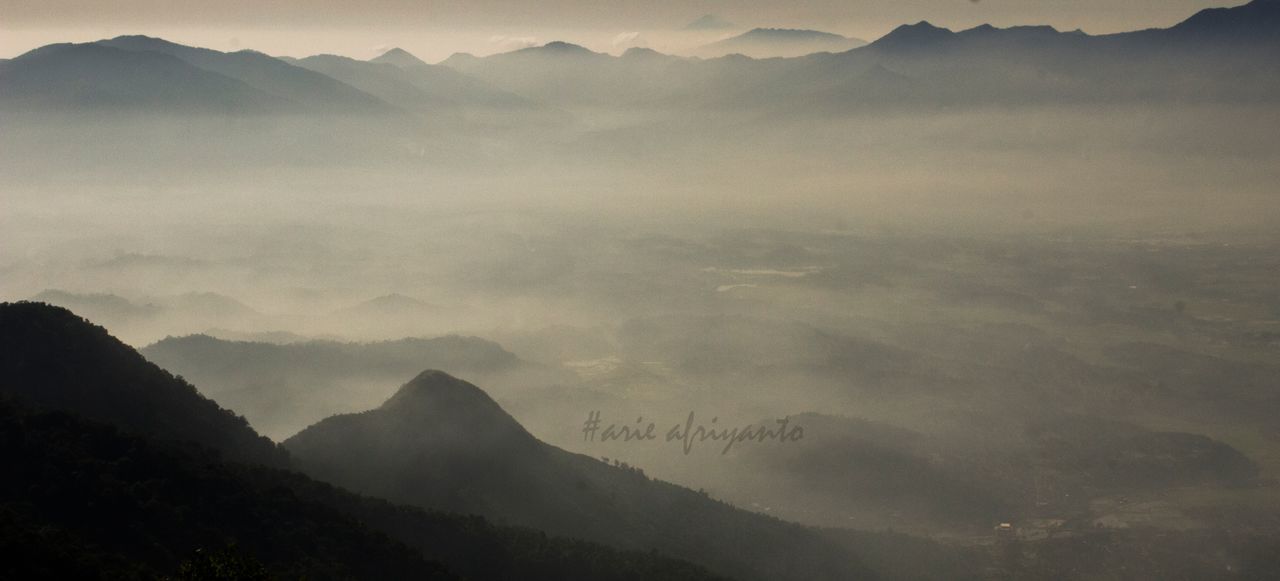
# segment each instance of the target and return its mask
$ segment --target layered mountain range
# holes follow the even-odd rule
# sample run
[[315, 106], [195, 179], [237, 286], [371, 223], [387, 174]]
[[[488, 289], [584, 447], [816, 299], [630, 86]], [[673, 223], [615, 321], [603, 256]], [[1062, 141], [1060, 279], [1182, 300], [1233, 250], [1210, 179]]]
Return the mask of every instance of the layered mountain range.
[[[833, 534], [744, 511], [679, 486], [650, 479], [637, 469], [576, 455], [538, 441], [477, 387], [438, 371], [423, 371], [374, 411], [331, 417], [289, 439], [283, 449], [259, 435], [242, 419], [202, 396], [193, 386], [155, 366], [96, 326], [61, 308], [37, 303], [0, 304], [0, 406], [6, 455], [22, 464], [0, 491], [6, 517], [0, 544], [22, 550], [23, 558], [6, 561], [2, 570], [21, 575], [98, 571], [107, 576], [153, 576], [191, 567], [259, 567], [276, 575], [318, 578], [474, 578], [711, 579], [721, 575], [742, 579], [865, 579], [901, 576], [894, 569], [929, 562], [930, 578], [968, 577], [973, 558], [916, 539], [901, 542], [911, 559], [879, 547], [890, 539]], [[486, 519], [537, 529], [495, 527]], [[362, 498], [323, 481], [368, 495]]]
[[716, 44], [727, 51], [759, 41], [807, 43], [831, 41], [830, 52], [785, 59], [752, 60], [741, 55], [707, 59], [683, 58], [637, 48], [615, 57], [562, 41], [482, 58], [459, 54], [433, 66], [398, 48], [368, 62], [330, 55], [280, 60], [254, 51], [227, 53], [179, 45], [156, 38], [127, 36], [85, 44], [48, 45], [11, 59], [0, 66], [0, 106], [9, 110], [123, 109], [233, 115], [316, 114], [394, 118], [408, 114], [422, 119], [459, 114], [460, 109], [515, 111], [594, 105], [662, 107], [681, 104], [730, 109], [759, 108], [785, 110], [816, 105], [835, 110], [906, 102], [954, 105], [1133, 100], [1255, 101], [1276, 99], [1276, 55], [1280, 53], [1280, 1], [1256, 0], [1240, 7], [1205, 10], [1172, 27], [1098, 36], [1044, 26], [994, 27], [987, 25], [957, 32], [925, 22], [900, 27], [870, 44], [850, 49], [857, 41], [814, 31], [758, 29]]

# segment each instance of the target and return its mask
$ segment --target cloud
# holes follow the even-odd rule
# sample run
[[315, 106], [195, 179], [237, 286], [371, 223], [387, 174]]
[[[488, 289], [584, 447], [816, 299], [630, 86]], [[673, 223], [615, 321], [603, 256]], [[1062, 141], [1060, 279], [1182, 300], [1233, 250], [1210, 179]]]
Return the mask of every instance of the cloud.
[[736, 28], [735, 24], [724, 19], [716, 15], [708, 14], [694, 20], [685, 26], [685, 30], [718, 30]]
[[643, 47], [648, 44], [641, 36], [639, 32], [624, 32], [615, 36], [612, 41], [612, 45], [616, 48], [631, 47]]
[[537, 37], [531, 36], [519, 36], [495, 35], [488, 38], [489, 43], [498, 46], [499, 50], [515, 50], [532, 47], [538, 45], [538, 41]]

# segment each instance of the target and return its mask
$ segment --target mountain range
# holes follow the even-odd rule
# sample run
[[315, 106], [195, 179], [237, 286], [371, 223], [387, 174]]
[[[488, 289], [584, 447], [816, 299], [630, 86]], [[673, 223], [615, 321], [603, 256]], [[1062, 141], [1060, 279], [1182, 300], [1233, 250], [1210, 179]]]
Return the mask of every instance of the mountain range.
[[50, 45], [13, 58], [0, 69], [0, 108], [95, 108], [214, 112], [242, 115], [274, 113], [313, 114], [429, 118], [459, 114], [460, 108], [530, 111], [538, 106], [700, 104], [705, 106], [793, 108], [797, 102], [834, 107], [911, 102], [964, 104], [1134, 99], [1268, 100], [1276, 98], [1277, 58], [1280, 51], [1280, 1], [1255, 0], [1240, 7], [1203, 10], [1171, 28], [1094, 36], [1078, 31], [1062, 32], [1047, 26], [977, 27], [957, 32], [924, 22], [900, 27], [864, 47], [836, 46], [859, 41], [816, 31], [760, 28], [713, 44], [715, 51], [736, 52], [759, 43], [804, 45], [830, 43], [829, 53], [760, 61], [738, 57], [686, 59], [637, 48], [615, 57], [561, 41], [486, 57], [458, 54], [432, 66], [397, 48], [367, 62], [329, 55], [283, 60], [252, 51], [228, 53], [179, 45], [156, 38], [127, 36], [81, 45]]
[[414, 375], [424, 367], [441, 368], [477, 381], [510, 383], [507, 378], [520, 376], [525, 383], [547, 374], [494, 343], [473, 337], [451, 336], [365, 343], [303, 340], [283, 345], [251, 341], [228, 341], [204, 335], [170, 337], [140, 349], [147, 358], [192, 380], [221, 405], [246, 411], [246, 416], [258, 431], [280, 440], [331, 414], [356, 410], [381, 402], [404, 377]]
[[[433, 66], [398, 48], [367, 62], [329, 54], [297, 59], [273, 57], [252, 51], [226, 53], [140, 36], [125, 36], [92, 43], [48, 45], [0, 63], [0, 111], [6, 111], [3, 142], [15, 171], [51, 165], [49, 151], [87, 166], [196, 167], [276, 161], [312, 165], [357, 159], [389, 163], [417, 163], [424, 159], [460, 163], [491, 157], [515, 157], [569, 141], [599, 120], [644, 116], [656, 135], [633, 137], [658, 141], [667, 129], [746, 115], [757, 124], [882, 112], [1141, 104], [1247, 106], [1274, 103], [1280, 95], [1280, 1], [1255, 0], [1240, 7], [1204, 10], [1173, 27], [1103, 35], [1059, 31], [1047, 26], [977, 27], [957, 32], [925, 22], [901, 26], [867, 45], [847, 50], [824, 32], [757, 29], [717, 45], [716, 51], [755, 53], [743, 47], [763, 41], [774, 55], [784, 45], [824, 51], [791, 58], [754, 59], [740, 54], [709, 58], [678, 57], [636, 47], [615, 57], [563, 41], [484, 57], [457, 54]], [[601, 151], [600, 134], [588, 132], [583, 147]], [[526, 139], [496, 147], [493, 137]]]
[[964, 578], [977, 566], [972, 556], [920, 540], [826, 532], [744, 511], [679, 486], [649, 479], [640, 470], [566, 452], [538, 441], [479, 388], [438, 371], [422, 372], [374, 411], [330, 417], [288, 440], [285, 451], [258, 435], [247, 423], [200, 395], [190, 384], [161, 370], [99, 328], [63, 309], [38, 303], [0, 303], [0, 446], [18, 468], [0, 487], [0, 546], [22, 549], [0, 569], [21, 576], [97, 571], [106, 578], [159, 576], [177, 570], [225, 567], [307, 578], [634, 579], [847, 579], [898, 578], [907, 569], [917, 578]]
[[523, 529], [497, 527], [478, 517], [425, 511], [353, 494], [288, 470], [293, 463], [286, 452], [260, 436], [242, 420], [203, 397], [190, 385], [158, 368], [99, 328], [63, 309], [38, 303], [0, 303], [0, 447], [11, 469], [0, 490], [0, 545], [12, 556], [0, 564], [0, 576], [7, 578], [204, 578], [220, 570], [241, 571], [239, 578], [383, 579], [560, 579], [584, 576], [601, 579], [719, 579], [700, 567], [651, 553], [629, 552]]

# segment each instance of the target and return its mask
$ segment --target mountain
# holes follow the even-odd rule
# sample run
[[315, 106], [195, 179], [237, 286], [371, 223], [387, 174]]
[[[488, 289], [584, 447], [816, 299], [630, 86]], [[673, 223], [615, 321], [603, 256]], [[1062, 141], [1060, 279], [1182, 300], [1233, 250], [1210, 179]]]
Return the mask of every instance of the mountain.
[[163, 307], [153, 304], [139, 304], [118, 295], [107, 293], [97, 293], [83, 294], [54, 289], [48, 289], [34, 296], [30, 300], [63, 307], [78, 312], [82, 312], [94, 319], [110, 322], [127, 322], [139, 319], [147, 319], [155, 316], [163, 311]]
[[396, 317], [416, 317], [437, 315], [447, 310], [442, 307], [428, 303], [424, 301], [398, 293], [385, 294], [336, 311], [335, 315], [351, 317], [381, 318]]
[[207, 578], [412, 579], [550, 579], [581, 578], [638, 581], [646, 579], [716, 580], [697, 566], [656, 555], [628, 552], [524, 530], [496, 527], [480, 518], [429, 512], [359, 496], [289, 471], [255, 463], [262, 457], [273, 464], [283, 459], [269, 443], [195, 393], [194, 389], [150, 364], [98, 328], [63, 309], [35, 303], [0, 303], [0, 452], [9, 464], [0, 486], [0, 547], [9, 557], [0, 562], [1, 578]]
[[1211, 8], [1202, 10], [1186, 20], [1165, 31], [1153, 30], [1130, 33], [1129, 36], [1141, 36], [1162, 35], [1182, 41], [1203, 44], [1231, 45], [1261, 43], [1280, 43], [1280, 3], [1275, 0], [1254, 0], [1244, 6], [1227, 8]]
[[757, 28], [739, 35], [702, 46], [694, 54], [704, 57], [716, 57], [731, 54], [740, 54], [755, 58], [786, 57], [796, 57], [818, 52], [842, 52], [865, 45], [867, 41], [814, 30], [769, 28]]
[[[737, 509], [696, 492], [646, 477], [641, 470], [567, 452], [537, 440], [478, 387], [437, 371], [426, 371], [410, 381], [380, 407], [363, 413], [334, 416], [314, 425], [284, 442], [307, 473], [357, 491], [427, 508], [474, 513], [515, 524], [631, 549], [655, 550], [704, 565], [715, 572], [741, 579], [855, 579], [875, 576], [860, 560], [856, 547], [844, 545], [818, 531]], [[964, 577], [967, 572], [953, 569], [943, 576]]]
[[[1173, 27], [1093, 37], [1080, 31], [1059, 31], [1049, 26], [1020, 26], [1001, 28], [985, 25], [957, 32], [925, 22], [902, 26], [866, 46], [835, 55], [816, 54], [798, 59], [784, 70], [740, 84], [725, 102], [756, 102], [768, 107], [767, 99], [777, 100], [776, 86], [787, 86], [786, 103], [802, 97], [810, 111], [827, 113], [868, 108], [946, 105], [959, 106], [1106, 103], [1270, 103], [1280, 96], [1280, 42], [1275, 42], [1280, 4], [1272, 0], [1257, 0], [1241, 7], [1204, 11]], [[878, 67], [893, 74], [886, 83], [867, 78], [866, 73]]]
[[[456, 123], [523, 120], [564, 122], [556, 113], [541, 119], [532, 112], [620, 107], [649, 111], [766, 111], [778, 115], [822, 115], [873, 108], [1151, 102], [1272, 103], [1280, 91], [1280, 1], [1256, 0], [1243, 6], [1203, 10], [1173, 27], [1096, 36], [1044, 26], [976, 27], [956, 32], [924, 22], [901, 26], [871, 44], [849, 50], [857, 41], [813, 30], [758, 29], [709, 45], [704, 56], [732, 53], [796, 58], [755, 60], [739, 57], [688, 59], [637, 51], [617, 58], [562, 41], [487, 57], [455, 55], [436, 67], [397, 49], [369, 62], [325, 55], [288, 62], [251, 51], [225, 53], [139, 36], [124, 36], [87, 45], [50, 45], [0, 65], [0, 106], [30, 108], [104, 107], [152, 113], [215, 112], [240, 115], [282, 112], [362, 119], [359, 131], [322, 130], [323, 136], [361, 152], [422, 156], [426, 151], [419, 136], [407, 135], [419, 119]], [[279, 152], [279, 143], [266, 142], [256, 152]], [[369, 117], [385, 121], [379, 131], [369, 131]], [[244, 131], [231, 131], [232, 139], [244, 140]], [[303, 143], [329, 144], [322, 139], [304, 139]]]
[[[285, 372], [305, 373], [309, 377], [349, 375], [384, 374], [402, 376], [424, 366], [447, 368], [459, 373], [494, 373], [514, 370], [526, 364], [496, 343], [479, 338], [453, 335], [434, 338], [415, 338], [367, 343], [344, 343], [333, 341], [298, 340], [287, 344], [224, 340], [204, 335], [193, 335], [182, 337], [170, 337], [142, 349], [142, 354], [168, 368], [180, 369], [206, 386], [210, 382], [228, 382], [227, 377], [218, 374], [231, 369], [244, 377], [255, 376], [257, 381], [272, 381]], [[214, 393], [225, 390], [214, 388]]]
[[410, 68], [428, 64], [405, 50], [398, 48], [393, 48], [374, 58], [369, 60], [369, 62], [383, 64], [390, 64], [402, 68]]
[[373, 96], [325, 75], [296, 66], [258, 52], [248, 50], [230, 53], [181, 45], [157, 38], [142, 36], [122, 36], [111, 39], [99, 41], [98, 45], [136, 52], [165, 54], [178, 58], [193, 66], [239, 80], [262, 91], [294, 103], [308, 111], [331, 114], [336, 113], [355, 115], [398, 115], [397, 111], [385, 102]]
[[108, 293], [79, 293], [50, 289], [33, 296], [30, 300], [64, 307], [111, 328], [117, 337], [130, 344], [143, 344], [175, 332], [186, 332], [193, 328], [202, 328], [214, 325], [252, 325], [264, 316], [251, 307], [229, 296], [209, 292], [135, 298], [127, 298]]
[[6, 64], [0, 72], [0, 110], [5, 111], [5, 131], [0, 134], [7, 170], [38, 174], [45, 172], [136, 175], [140, 171], [162, 175], [204, 170], [269, 166], [349, 163], [355, 160], [421, 163], [422, 157], [453, 155], [426, 142], [419, 117], [328, 76], [252, 51], [228, 53], [180, 45], [156, 38], [126, 36], [82, 45], [52, 45], [36, 49]]
[[[441, 63], [517, 94], [569, 109], [614, 106], [661, 110], [765, 111], [782, 116], [839, 114], [854, 111], [928, 107], [1104, 103], [1273, 103], [1280, 95], [1280, 50], [1276, 0], [1256, 0], [1244, 6], [1202, 12], [1173, 27], [1101, 36], [1043, 26], [994, 27], [988, 24], [957, 32], [925, 22], [902, 26], [866, 46], [834, 53], [822, 52], [794, 58], [757, 60], [741, 57], [685, 59], [644, 54], [645, 58], [616, 58], [562, 42], [485, 57], [453, 57]], [[761, 30], [737, 38], [763, 37], [769, 39], [814, 37], [811, 33]]]
[[192, 292], [171, 297], [162, 301], [166, 308], [182, 312], [190, 315], [215, 317], [225, 322], [230, 319], [242, 318], [260, 315], [256, 310], [235, 298], [217, 293], [209, 292]]
[[39, 303], [0, 303], [0, 393], [40, 407], [74, 412], [92, 420], [108, 423], [163, 440], [195, 442], [220, 451], [232, 458], [277, 466], [288, 465], [287, 454], [251, 429], [246, 421], [199, 394], [192, 385], [145, 360], [142, 356], [107, 333], [105, 329], [90, 324], [66, 309]]
[[261, 115], [289, 109], [288, 101], [228, 76], [200, 68], [173, 56], [159, 53], [130, 51], [94, 44], [59, 44], [41, 47], [8, 61], [0, 72], [0, 107], [21, 110], [139, 111], [160, 110], [183, 114]]

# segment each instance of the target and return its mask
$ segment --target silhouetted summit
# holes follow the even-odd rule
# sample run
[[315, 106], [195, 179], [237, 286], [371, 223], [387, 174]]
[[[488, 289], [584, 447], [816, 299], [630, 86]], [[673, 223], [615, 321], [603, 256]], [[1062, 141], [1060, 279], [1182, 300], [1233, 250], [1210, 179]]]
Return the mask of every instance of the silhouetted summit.
[[1203, 10], [1168, 30], [1173, 34], [1198, 40], [1235, 42], [1246, 41], [1280, 41], [1280, 0], [1254, 0], [1248, 4], [1232, 8], [1211, 8]]
[[368, 62], [384, 64], [390, 64], [402, 68], [408, 68], [427, 64], [416, 56], [398, 47], [388, 50], [379, 56], [372, 59]]
[[438, 370], [426, 370], [404, 385], [377, 410], [390, 420], [409, 422], [417, 426], [419, 437], [431, 437], [433, 445], [452, 444], [465, 445], [469, 442], [508, 446], [531, 445], [537, 441], [486, 393], [477, 386]]
[[551, 41], [539, 47], [532, 47], [519, 50], [517, 53], [532, 54], [538, 53], [545, 54], [573, 55], [584, 56], [597, 56], [601, 54], [580, 45], [562, 41]]
[[888, 34], [873, 42], [868, 46], [880, 49], [893, 49], [904, 50], [930, 47], [935, 44], [951, 38], [955, 33], [948, 29], [935, 26], [926, 21], [921, 21], [915, 24], [902, 25], [896, 28]]
[[438, 370], [426, 370], [404, 385], [389, 399], [379, 408], [394, 413], [465, 414], [505, 414], [494, 400], [478, 387]]

